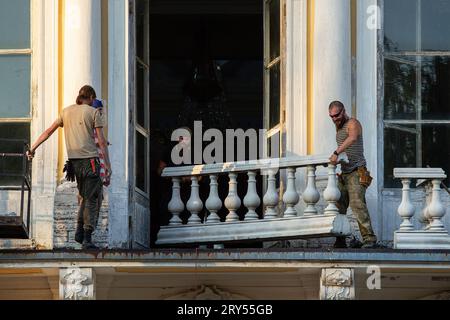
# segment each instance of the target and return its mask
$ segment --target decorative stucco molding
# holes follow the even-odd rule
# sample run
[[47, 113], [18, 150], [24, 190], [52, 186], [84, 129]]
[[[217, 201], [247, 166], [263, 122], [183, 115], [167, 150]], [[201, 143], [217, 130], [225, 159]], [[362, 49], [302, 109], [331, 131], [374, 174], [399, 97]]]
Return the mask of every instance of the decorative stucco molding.
[[351, 300], [355, 299], [354, 273], [354, 269], [323, 269], [320, 282], [320, 300]]
[[95, 300], [95, 274], [93, 269], [87, 268], [71, 268], [67, 269], [60, 269], [60, 300]]
[[238, 294], [232, 293], [223, 289], [218, 288], [215, 286], [209, 286], [201, 285], [200, 287], [194, 288], [172, 295], [162, 297], [162, 299], [167, 300], [249, 300], [249, 298]]

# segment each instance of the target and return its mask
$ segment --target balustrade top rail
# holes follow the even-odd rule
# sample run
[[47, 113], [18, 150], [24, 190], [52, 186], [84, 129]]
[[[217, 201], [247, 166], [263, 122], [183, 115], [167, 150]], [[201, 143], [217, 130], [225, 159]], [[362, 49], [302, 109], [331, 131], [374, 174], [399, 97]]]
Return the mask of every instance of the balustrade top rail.
[[[279, 169], [304, 167], [309, 166], [325, 166], [329, 164], [329, 155], [313, 155], [311, 156], [296, 156], [284, 158], [265, 159], [246, 161], [199, 165], [188, 166], [170, 167], [163, 170], [162, 177], [176, 177], [195, 176], [236, 172], [243, 172], [259, 170]], [[341, 154], [340, 161], [348, 161], [346, 154]]]
[[394, 177], [400, 179], [404, 178], [405, 179], [446, 179], [447, 177], [444, 170], [440, 168], [394, 168]]

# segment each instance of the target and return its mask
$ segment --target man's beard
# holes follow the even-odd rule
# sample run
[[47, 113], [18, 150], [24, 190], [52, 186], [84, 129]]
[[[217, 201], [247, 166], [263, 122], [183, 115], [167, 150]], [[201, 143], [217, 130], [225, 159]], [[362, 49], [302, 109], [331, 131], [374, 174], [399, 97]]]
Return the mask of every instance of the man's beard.
[[335, 125], [337, 129], [340, 129], [344, 126], [345, 122], [343, 118], [341, 121], [337, 122], [335, 122]]

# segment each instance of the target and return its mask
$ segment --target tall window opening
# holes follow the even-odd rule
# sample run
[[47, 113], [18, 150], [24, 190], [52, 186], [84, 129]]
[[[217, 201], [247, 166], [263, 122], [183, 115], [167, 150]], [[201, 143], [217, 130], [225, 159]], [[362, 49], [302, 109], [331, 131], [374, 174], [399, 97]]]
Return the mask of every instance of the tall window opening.
[[[0, 0], [0, 30], [4, 31], [0, 33], [0, 139], [30, 141], [30, 127], [32, 118], [31, 97], [31, 64], [32, 54], [31, 31], [31, 5], [30, 0]], [[4, 176], [0, 178], [0, 186], [15, 186], [21, 184], [21, 178], [14, 176], [22, 173], [22, 158], [2, 158], [0, 162], [0, 171], [5, 174], [11, 174], [11, 176]], [[4, 142], [0, 146], [0, 153], [23, 153], [23, 143], [16, 141]]]
[[384, 139], [384, 187], [400, 187], [400, 183], [393, 179], [393, 169], [397, 167], [442, 167], [450, 176], [450, 37], [450, 2], [445, 0], [384, 0], [384, 34], [382, 54], [384, 69], [384, 100], [383, 117]]

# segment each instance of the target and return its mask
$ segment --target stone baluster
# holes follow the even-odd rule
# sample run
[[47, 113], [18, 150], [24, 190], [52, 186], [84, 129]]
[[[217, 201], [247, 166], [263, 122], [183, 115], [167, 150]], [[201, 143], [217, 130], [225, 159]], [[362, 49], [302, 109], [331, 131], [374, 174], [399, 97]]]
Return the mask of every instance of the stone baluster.
[[244, 204], [247, 209], [248, 207], [248, 210], [245, 216], [245, 220], [247, 221], [252, 220], [256, 220], [259, 218], [258, 215], [255, 210], [260, 206], [261, 201], [258, 195], [256, 187], [256, 172], [252, 171], [248, 171], [248, 188], [247, 193], [244, 199]]
[[229, 210], [229, 214], [227, 215], [226, 222], [240, 221], [239, 220], [239, 216], [238, 216], [236, 211], [240, 208], [241, 204], [241, 201], [237, 193], [237, 174], [235, 173], [230, 173], [229, 176], [229, 193], [226, 199], [225, 200], [225, 207]]
[[430, 226], [429, 231], [445, 231], [445, 227], [441, 220], [445, 215], [446, 211], [441, 201], [440, 195], [441, 189], [440, 184], [441, 186], [441, 180], [437, 179], [433, 179], [432, 182], [433, 186], [432, 191], [432, 196], [430, 204], [428, 207], [428, 216], [430, 220]]
[[429, 227], [430, 220], [428, 212], [428, 208], [431, 202], [432, 190], [432, 185], [431, 181], [428, 181], [424, 184], [425, 200], [424, 202], [425, 204], [423, 209], [418, 216], [418, 219], [421, 224], [426, 224], [425, 229], [428, 229]]
[[264, 218], [267, 219], [273, 219], [277, 218], [278, 212], [278, 204], [279, 198], [278, 193], [276, 189], [276, 179], [275, 175], [276, 175], [274, 170], [268, 170], [268, 176], [267, 183], [268, 185], [266, 194], [264, 195], [263, 202], [266, 208]]
[[200, 198], [199, 193], [199, 188], [198, 177], [194, 176], [190, 178], [192, 182], [191, 187], [191, 195], [186, 207], [191, 214], [190, 218], [188, 219], [188, 223], [189, 225], [194, 224], [200, 224], [201, 222], [199, 215], [203, 208], [203, 204]]
[[179, 216], [183, 211], [185, 207], [184, 204], [181, 199], [180, 192], [180, 183], [181, 179], [179, 178], [173, 178], [172, 181], [173, 181], [172, 192], [172, 196], [171, 200], [168, 205], [168, 209], [172, 216], [171, 221], [170, 219], [169, 225], [172, 226], [181, 225], [182, 221]]
[[400, 205], [397, 210], [403, 221], [400, 226], [400, 231], [407, 231], [415, 229], [412, 223], [411, 220], [415, 213], [415, 208], [411, 202], [410, 197], [410, 187], [411, 179], [402, 179], [403, 188], [402, 191], [402, 201]]
[[205, 204], [207, 209], [210, 213], [209, 217], [205, 217], [205, 223], [219, 223], [220, 219], [217, 213], [222, 207], [222, 202], [218, 194], [218, 184], [217, 179], [218, 179], [217, 175], [211, 175], [210, 178], [210, 194]]
[[328, 204], [324, 211], [325, 214], [338, 214], [339, 211], [336, 205], [340, 198], [341, 194], [338, 188], [337, 184], [336, 169], [336, 165], [328, 164], [328, 183], [327, 187], [324, 191], [323, 195], [325, 200]]
[[303, 199], [306, 205], [304, 212], [305, 216], [317, 215], [318, 212], [315, 206], [320, 199], [320, 194], [316, 186], [316, 176], [315, 174], [316, 170], [316, 166], [307, 166], [307, 186], [303, 193]]
[[283, 200], [286, 205], [286, 209], [284, 213], [284, 217], [293, 217], [297, 216], [297, 212], [294, 207], [298, 202], [300, 197], [299, 196], [298, 192], [296, 190], [295, 181], [296, 177], [295, 179], [296, 168], [288, 168], [287, 171], [287, 184], [286, 191], [283, 196]]

